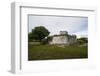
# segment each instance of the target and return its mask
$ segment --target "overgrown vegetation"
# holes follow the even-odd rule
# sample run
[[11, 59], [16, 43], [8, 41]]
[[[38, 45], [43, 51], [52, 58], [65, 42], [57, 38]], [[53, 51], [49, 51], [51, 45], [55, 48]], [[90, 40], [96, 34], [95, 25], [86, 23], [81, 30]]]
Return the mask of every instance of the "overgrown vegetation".
[[87, 46], [80, 47], [78, 46], [70, 46], [60, 47], [56, 45], [35, 45], [29, 44], [28, 47], [29, 45], [28, 52], [28, 59], [31, 60], [41, 60], [56, 59], [68, 59], [83, 58], [87, 58], [88, 56]]

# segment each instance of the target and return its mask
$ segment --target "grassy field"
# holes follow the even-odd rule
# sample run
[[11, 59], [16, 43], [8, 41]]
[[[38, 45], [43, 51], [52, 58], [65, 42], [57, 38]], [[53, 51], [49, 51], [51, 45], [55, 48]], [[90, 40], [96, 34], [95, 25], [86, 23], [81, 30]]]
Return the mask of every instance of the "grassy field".
[[78, 47], [80, 46], [73, 46], [59, 47], [55, 45], [35, 45], [29, 44], [28, 47], [28, 60], [43, 60], [58, 59], [69, 59], [84, 58], [88, 58], [88, 50], [86, 46]]

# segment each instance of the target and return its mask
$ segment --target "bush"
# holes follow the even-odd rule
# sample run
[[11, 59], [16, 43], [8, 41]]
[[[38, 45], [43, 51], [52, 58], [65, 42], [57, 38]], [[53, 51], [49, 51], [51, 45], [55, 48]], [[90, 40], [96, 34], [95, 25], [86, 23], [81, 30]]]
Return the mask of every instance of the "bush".
[[79, 45], [80, 44], [88, 43], [88, 39], [86, 38], [79, 38], [81, 39], [77, 39]]

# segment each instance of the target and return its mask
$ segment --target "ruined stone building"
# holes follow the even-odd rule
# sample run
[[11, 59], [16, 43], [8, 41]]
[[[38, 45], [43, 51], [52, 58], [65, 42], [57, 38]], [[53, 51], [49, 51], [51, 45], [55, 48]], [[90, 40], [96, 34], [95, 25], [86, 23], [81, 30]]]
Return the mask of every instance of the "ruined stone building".
[[69, 35], [67, 31], [59, 31], [61, 32], [57, 35], [53, 35], [52, 37], [52, 41], [51, 39], [50, 44], [58, 44], [69, 45], [75, 43], [77, 40], [76, 35]]

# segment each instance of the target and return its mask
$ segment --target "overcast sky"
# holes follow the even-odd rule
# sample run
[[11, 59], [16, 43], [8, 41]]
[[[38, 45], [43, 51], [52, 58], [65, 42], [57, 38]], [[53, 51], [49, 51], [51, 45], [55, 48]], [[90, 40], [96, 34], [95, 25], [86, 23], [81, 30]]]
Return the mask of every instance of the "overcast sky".
[[70, 34], [72, 35], [73, 34], [77, 35], [78, 39], [80, 37], [87, 37], [88, 35], [88, 18], [86, 17], [71, 17], [65, 16], [67, 17], [55, 16], [40, 16], [36, 15], [38, 16], [34, 15], [29, 15], [29, 31], [30, 33], [32, 29], [37, 26], [43, 26], [47, 28], [50, 32], [50, 35], [59, 34], [60, 31], [66, 31]]

